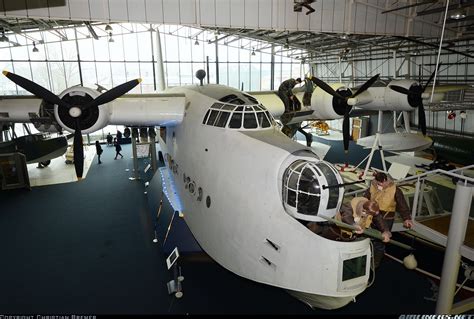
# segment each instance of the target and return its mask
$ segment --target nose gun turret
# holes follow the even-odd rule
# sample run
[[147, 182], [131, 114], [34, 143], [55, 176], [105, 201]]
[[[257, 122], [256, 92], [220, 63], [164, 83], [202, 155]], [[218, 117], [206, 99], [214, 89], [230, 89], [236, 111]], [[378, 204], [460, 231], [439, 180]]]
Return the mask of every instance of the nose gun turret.
[[297, 219], [311, 221], [326, 221], [322, 216], [332, 218], [340, 208], [342, 201], [344, 190], [343, 186], [339, 187], [329, 187], [327, 186], [342, 184], [342, 178], [334, 167], [328, 163], [316, 158], [312, 159], [308, 158], [297, 157], [289, 160], [282, 165], [287, 165], [282, 175], [282, 200], [286, 212]]

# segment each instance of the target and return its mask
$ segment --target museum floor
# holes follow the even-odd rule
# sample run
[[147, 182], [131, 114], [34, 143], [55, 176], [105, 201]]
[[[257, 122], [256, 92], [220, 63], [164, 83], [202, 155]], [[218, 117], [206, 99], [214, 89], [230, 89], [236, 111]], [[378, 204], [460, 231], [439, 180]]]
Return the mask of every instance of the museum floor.
[[[376, 274], [375, 283], [358, 297], [356, 302], [336, 311], [313, 310], [280, 289], [256, 283], [242, 278], [224, 269], [204, 255], [183, 257], [180, 261], [185, 279], [183, 283], [184, 297], [180, 300], [167, 293], [166, 283], [171, 279], [160, 244], [153, 243], [154, 227], [150, 215], [143, 181], [130, 181], [132, 164], [130, 145], [123, 145], [124, 160], [113, 160], [114, 152], [111, 147], [103, 147], [102, 165], [98, 165], [94, 158], [86, 179], [81, 182], [35, 187], [31, 190], [0, 191], [0, 249], [1, 253], [0, 272], [0, 314], [25, 314], [30, 313], [53, 314], [278, 314], [379, 314], [434, 313], [435, 302], [428, 300], [433, 295], [430, 282], [419, 273], [408, 270], [386, 257]], [[334, 158], [333, 147], [328, 154], [329, 160]]]

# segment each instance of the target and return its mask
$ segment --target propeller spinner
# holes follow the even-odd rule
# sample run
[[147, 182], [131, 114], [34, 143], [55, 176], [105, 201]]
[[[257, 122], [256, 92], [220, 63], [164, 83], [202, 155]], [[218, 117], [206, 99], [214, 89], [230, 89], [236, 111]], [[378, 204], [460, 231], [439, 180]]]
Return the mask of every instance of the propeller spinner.
[[77, 179], [82, 180], [83, 171], [84, 157], [81, 128], [81, 117], [91, 108], [110, 102], [128, 92], [140, 83], [142, 79], [135, 79], [122, 84], [107, 91], [91, 101], [81, 104], [71, 105], [47, 89], [23, 77], [7, 71], [3, 71], [3, 74], [13, 82], [38, 97], [52, 104], [57, 104], [59, 108], [63, 108], [68, 113], [70, 117], [74, 119], [74, 162]]

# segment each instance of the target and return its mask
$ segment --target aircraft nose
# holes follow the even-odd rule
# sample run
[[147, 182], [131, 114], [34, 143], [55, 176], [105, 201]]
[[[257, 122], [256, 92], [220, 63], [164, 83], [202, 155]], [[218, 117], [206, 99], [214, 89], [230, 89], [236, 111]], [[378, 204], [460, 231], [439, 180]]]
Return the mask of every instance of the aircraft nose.
[[296, 218], [309, 221], [320, 220], [320, 216], [332, 217], [335, 215], [337, 206], [342, 199], [342, 195], [343, 189], [335, 188], [330, 189], [324, 186], [335, 185], [341, 183], [342, 181], [336, 170], [327, 163], [319, 160], [313, 161], [302, 159], [297, 159], [290, 164], [286, 169], [283, 175], [282, 182], [283, 203], [286, 211], [291, 215]]

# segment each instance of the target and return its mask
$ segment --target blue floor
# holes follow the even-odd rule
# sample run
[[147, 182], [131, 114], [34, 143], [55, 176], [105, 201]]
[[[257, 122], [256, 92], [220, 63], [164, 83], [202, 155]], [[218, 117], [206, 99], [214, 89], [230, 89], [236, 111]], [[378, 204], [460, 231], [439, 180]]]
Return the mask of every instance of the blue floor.
[[[0, 314], [48, 313], [53, 314], [288, 314], [377, 314], [434, 313], [435, 303], [424, 298], [432, 296], [429, 281], [418, 273], [406, 270], [397, 263], [385, 258], [376, 276], [375, 283], [357, 298], [357, 302], [335, 311], [313, 310], [281, 289], [249, 281], [226, 270], [201, 253], [185, 255], [179, 262], [185, 279], [183, 283], [184, 298], [178, 299], [167, 293], [166, 283], [172, 278], [166, 267], [163, 249], [165, 223], [160, 223], [158, 229], [159, 243], [153, 243], [156, 207], [149, 208], [151, 194], [143, 194], [153, 189], [143, 185], [152, 175], [141, 173], [141, 180], [129, 181], [132, 174], [131, 145], [123, 145], [124, 159], [113, 160], [113, 148], [103, 146], [102, 165], [93, 164], [85, 180], [81, 182], [34, 188], [30, 191], [20, 190], [0, 192], [0, 249], [1, 253], [0, 272]], [[173, 213], [170, 205], [164, 202], [162, 220]], [[177, 234], [170, 234], [167, 240], [171, 248], [179, 238]], [[142, 160], [140, 166], [142, 170], [148, 162]]]

